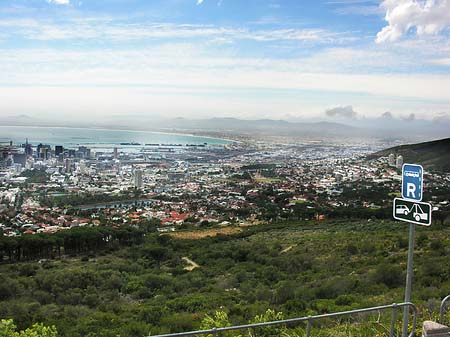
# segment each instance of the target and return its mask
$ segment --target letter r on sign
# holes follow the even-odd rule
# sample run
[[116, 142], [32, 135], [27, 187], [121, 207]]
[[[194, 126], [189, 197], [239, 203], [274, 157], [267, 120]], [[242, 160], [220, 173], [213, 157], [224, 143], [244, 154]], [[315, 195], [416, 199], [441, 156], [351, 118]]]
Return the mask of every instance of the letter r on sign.
[[415, 184], [411, 183], [407, 183], [407, 196], [410, 197], [415, 198], [416, 196], [415, 197], [416, 188]]

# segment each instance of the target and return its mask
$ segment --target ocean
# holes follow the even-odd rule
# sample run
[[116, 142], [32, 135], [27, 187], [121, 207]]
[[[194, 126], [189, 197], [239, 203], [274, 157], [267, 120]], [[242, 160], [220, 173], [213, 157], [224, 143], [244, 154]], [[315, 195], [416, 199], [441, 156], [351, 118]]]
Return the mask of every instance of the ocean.
[[206, 144], [209, 146], [230, 144], [232, 141], [216, 138], [187, 135], [156, 132], [127, 130], [92, 129], [80, 128], [56, 127], [4, 126], [0, 126], [0, 143], [8, 142], [12, 140], [14, 144], [24, 144], [27, 138], [29, 143], [36, 145], [40, 143], [54, 146], [61, 145], [67, 148], [76, 148], [79, 146], [83, 146], [100, 149], [107, 149], [115, 147], [122, 148], [141, 148], [147, 144], [159, 144], [162, 146], [172, 144], [182, 144], [184, 147], [186, 144], [199, 145]]

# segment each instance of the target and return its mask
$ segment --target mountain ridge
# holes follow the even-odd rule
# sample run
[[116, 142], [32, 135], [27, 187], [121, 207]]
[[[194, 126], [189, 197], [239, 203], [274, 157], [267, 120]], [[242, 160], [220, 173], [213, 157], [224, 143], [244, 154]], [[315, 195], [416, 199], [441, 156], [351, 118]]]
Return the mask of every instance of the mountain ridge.
[[427, 170], [434, 170], [446, 172], [450, 172], [450, 138], [446, 138], [442, 139], [412, 144], [407, 144], [394, 147], [379, 151], [369, 156], [368, 159], [372, 159], [387, 156], [392, 153], [395, 155], [402, 155], [405, 162], [419, 164], [423, 166]]

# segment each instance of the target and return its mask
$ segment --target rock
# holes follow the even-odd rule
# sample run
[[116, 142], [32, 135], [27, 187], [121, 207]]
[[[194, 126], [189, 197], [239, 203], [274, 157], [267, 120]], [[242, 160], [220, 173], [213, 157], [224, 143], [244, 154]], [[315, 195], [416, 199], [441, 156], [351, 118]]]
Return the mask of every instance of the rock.
[[450, 335], [450, 329], [449, 327], [433, 321], [424, 321], [423, 326], [423, 331], [422, 336], [425, 337], [449, 337]]

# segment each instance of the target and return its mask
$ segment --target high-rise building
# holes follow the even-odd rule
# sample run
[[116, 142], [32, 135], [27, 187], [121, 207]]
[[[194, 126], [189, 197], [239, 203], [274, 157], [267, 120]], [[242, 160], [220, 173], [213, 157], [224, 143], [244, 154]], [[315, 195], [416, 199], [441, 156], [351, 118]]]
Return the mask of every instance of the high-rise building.
[[64, 147], [60, 145], [56, 145], [55, 148], [55, 156], [57, 157], [64, 152]]
[[44, 145], [41, 143], [37, 145], [36, 150], [37, 157], [40, 158], [41, 152], [41, 150]]
[[28, 143], [28, 139], [27, 137], [26, 142], [24, 145], [25, 151], [26, 156], [32, 156], [33, 154], [33, 152], [32, 145]]
[[50, 156], [51, 149], [50, 145], [43, 145], [41, 142], [37, 147], [37, 154], [38, 158], [45, 159], [49, 159], [49, 154]]
[[134, 174], [134, 187], [137, 189], [142, 189], [143, 187], [143, 171], [140, 169], [135, 169]]
[[116, 147], [114, 147], [113, 151], [113, 155], [114, 159], [117, 159], [118, 157], [118, 148]]
[[46, 147], [42, 147], [39, 154], [40, 158], [47, 160], [49, 157], [49, 149]]
[[399, 155], [396, 160], [396, 167], [399, 169], [401, 169], [403, 165], [403, 157], [400, 155]]
[[86, 162], [83, 160], [81, 160], [79, 164], [79, 172], [82, 174], [86, 174], [87, 172]]
[[71, 168], [72, 164], [70, 159], [68, 158], [66, 158], [65, 161], [65, 171], [66, 173], [70, 173], [71, 172]]
[[396, 166], [396, 159], [394, 153], [391, 153], [388, 158], [389, 166], [393, 167]]
[[91, 154], [91, 150], [88, 148], [84, 146], [79, 146], [77, 153], [77, 157], [82, 158], [90, 158]]

